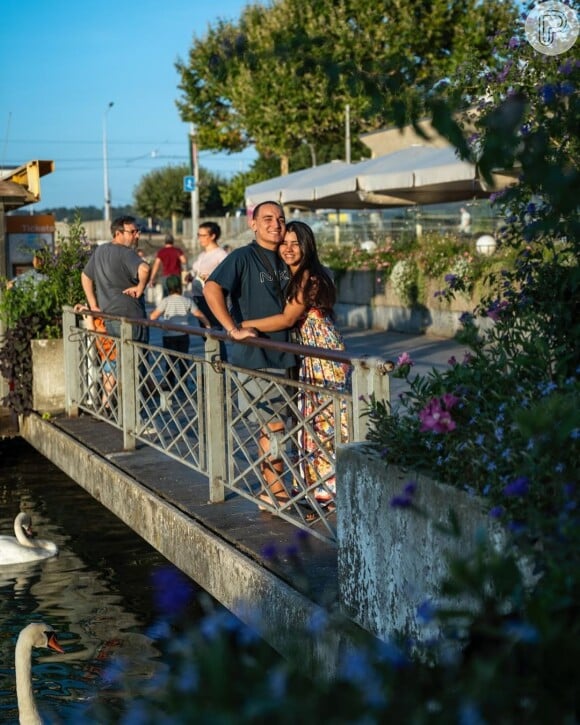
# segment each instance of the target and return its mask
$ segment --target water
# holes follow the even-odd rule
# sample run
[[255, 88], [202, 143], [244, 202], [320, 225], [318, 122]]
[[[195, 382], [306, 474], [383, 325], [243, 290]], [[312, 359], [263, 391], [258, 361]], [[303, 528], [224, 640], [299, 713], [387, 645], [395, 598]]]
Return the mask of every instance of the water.
[[[38, 563], [0, 568], [0, 722], [18, 723], [14, 670], [14, 647], [19, 631], [31, 621], [41, 621], [54, 626], [65, 655], [46, 650], [35, 650], [33, 654], [33, 682], [38, 708], [47, 723], [88, 723], [97, 721], [88, 714], [98, 693], [100, 712], [98, 722], [117, 722], [123, 709], [123, 692], [106, 678], [106, 674], [117, 656], [128, 662], [127, 683], [132, 689], [168, 666], [147, 631], [156, 618], [154, 576], [174, 567], [64, 474], [21, 439], [0, 441], [0, 535], [13, 535], [13, 520], [21, 509], [32, 515], [34, 529], [38, 536], [55, 542], [59, 548], [58, 557]], [[201, 607], [193, 602], [191, 606], [191, 620], [202, 616]]]

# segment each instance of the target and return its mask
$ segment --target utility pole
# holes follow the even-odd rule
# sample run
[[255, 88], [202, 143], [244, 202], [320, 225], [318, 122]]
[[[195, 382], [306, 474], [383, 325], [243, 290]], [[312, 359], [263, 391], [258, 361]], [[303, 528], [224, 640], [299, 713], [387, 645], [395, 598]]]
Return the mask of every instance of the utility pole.
[[197, 241], [197, 231], [199, 223], [199, 182], [198, 159], [198, 154], [196, 132], [195, 124], [191, 123], [190, 126], [190, 172], [194, 179], [194, 187], [191, 193], [191, 207], [192, 237], [191, 242], [192, 252], [196, 249]]
[[351, 163], [351, 149], [350, 126], [350, 105], [346, 103], [345, 112], [345, 159], [346, 163]]
[[[103, 116], [103, 165], [104, 187], [104, 220], [107, 224], [110, 224], [111, 218], [111, 199], [108, 174], [108, 156], [107, 133], [107, 117], [108, 113], [115, 103], [111, 101], [108, 104]], [[108, 233], [108, 228], [105, 233]]]

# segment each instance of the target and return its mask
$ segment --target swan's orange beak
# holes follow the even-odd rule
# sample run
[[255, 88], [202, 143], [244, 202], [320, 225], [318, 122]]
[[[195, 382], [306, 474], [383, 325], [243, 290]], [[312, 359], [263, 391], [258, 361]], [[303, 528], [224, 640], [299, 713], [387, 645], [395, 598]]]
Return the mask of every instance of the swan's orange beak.
[[47, 646], [52, 649], [60, 653], [64, 653], [64, 651], [57, 641], [55, 632], [47, 632]]

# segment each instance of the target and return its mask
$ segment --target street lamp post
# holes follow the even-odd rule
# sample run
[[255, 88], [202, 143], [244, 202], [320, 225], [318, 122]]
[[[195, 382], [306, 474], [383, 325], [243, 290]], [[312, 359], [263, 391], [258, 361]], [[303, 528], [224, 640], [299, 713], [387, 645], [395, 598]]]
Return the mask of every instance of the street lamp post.
[[103, 117], [103, 165], [104, 187], [104, 219], [106, 223], [110, 223], [111, 219], [111, 203], [108, 173], [108, 159], [107, 136], [107, 117], [108, 113], [115, 103], [111, 101], [105, 110]]

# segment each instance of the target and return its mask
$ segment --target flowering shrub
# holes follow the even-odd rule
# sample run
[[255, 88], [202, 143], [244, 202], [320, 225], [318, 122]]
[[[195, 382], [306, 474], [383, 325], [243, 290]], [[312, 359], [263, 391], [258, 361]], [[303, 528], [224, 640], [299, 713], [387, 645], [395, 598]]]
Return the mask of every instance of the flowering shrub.
[[0, 349], [0, 374], [10, 382], [8, 396], [0, 402], [20, 414], [30, 412], [32, 404], [32, 366], [30, 340], [44, 338], [62, 338], [62, 306], [72, 306], [84, 298], [81, 282], [81, 272], [91, 252], [79, 217], [78, 218], [71, 224], [68, 237], [59, 234], [55, 251], [45, 249], [38, 251], [43, 278], [38, 281], [28, 280], [7, 289], [7, 280], [0, 280], [2, 291], [0, 306], [0, 317], [7, 327]]
[[37, 282], [28, 281], [6, 289], [7, 280], [0, 280], [3, 289], [2, 300], [0, 306], [0, 317], [8, 328], [13, 328], [23, 319], [33, 318], [33, 338], [62, 338], [62, 306], [72, 306], [84, 298], [81, 282], [81, 273], [91, 252], [79, 217], [71, 224], [68, 237], [59, 233], [54, 252], [47, 248], [39, 250], [37, 255], [40, 259], [43, 279]]
[[411, 304], [417, 300], [418, 294], [418, 285], [417, 268], [413, 260], [399, 260], [395, 265], [390, 276], [390, 281], [396, 293], [402, 301]]

